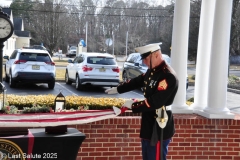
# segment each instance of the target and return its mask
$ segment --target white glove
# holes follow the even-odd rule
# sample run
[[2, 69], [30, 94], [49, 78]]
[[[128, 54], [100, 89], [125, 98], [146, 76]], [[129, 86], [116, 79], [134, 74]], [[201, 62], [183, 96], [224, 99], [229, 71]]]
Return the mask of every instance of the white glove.
[[129, 99], [124, 101], [126, 102], [123, 104], [123, 107], [128, 107], [126, 108], [132, 109], [132, 104], [135, 102], [133, 100]]
[[117, 87], [115, 87], [105, 90], [105, 93], [110, 94], [118, 94]]

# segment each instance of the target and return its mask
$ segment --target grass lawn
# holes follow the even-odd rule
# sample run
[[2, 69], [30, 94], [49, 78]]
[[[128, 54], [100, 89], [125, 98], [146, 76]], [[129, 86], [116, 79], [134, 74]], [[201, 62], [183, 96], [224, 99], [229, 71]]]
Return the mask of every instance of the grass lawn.
[[65, 70], [63, 69], [56, 69], [56, 80], [65, 80]]

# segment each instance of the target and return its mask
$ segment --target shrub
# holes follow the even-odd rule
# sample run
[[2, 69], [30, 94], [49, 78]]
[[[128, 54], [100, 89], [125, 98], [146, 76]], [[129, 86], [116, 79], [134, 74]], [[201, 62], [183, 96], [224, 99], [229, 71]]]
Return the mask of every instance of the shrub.
[[194, 97], [190, 98], [186, 101], [193, 102], [194, 102]]
[[[120, 107], [121, 107], [124, 102], [124, 98], [96, 98], [92, 97], [76, 96], [66, 96], [65, 99], [66, 99], [66, 103], [65, 105], [66, 109], [77, 109], [80, 107], [84, 107], [88, 106], [89, 110], [108, 109], [112, 108], [113, 106]], [[54, 95], [35, 95], [21, 96], [8, 94], [7, 97], [8, 105], [11, 106], [11, 105], [16, 106], [19, 110], [23, 110], [24, 108], [28, 110], [34, 106], [43, 106], [54, 107], [54, 101], [56, 96]]]
[[[5, 106], [5, 108], [9, 109], [9, 106], [14, 107], [15, 107], [19, 110], [22, 110], [22, 113], [46, 113], [51, 111], [50, 107], [53, 108], [54, 106], [55, 95], [33, 95], [23, 96], [13, 95], [9, 94], [8, 96], [7, 94], [7, 106]], [[95, 110], [112, 109], [113, 106], [118, 107], [120, 108], [124, 103], [124, 99], [122, 98], [96, 98], [92, 97], [76, 96], [65, 96], [66, 100], [65, 109], [70, 110]], [[187, 101], [187, 104], [190, 105], [194, 101]]]
[[194, 80], [195, 80], [195, 75], [192, 75], [191, 79]]
[[234, 75], [230, 75], [228, 78], [228, 84], [233, 84], [240, 83], [240, 78]]

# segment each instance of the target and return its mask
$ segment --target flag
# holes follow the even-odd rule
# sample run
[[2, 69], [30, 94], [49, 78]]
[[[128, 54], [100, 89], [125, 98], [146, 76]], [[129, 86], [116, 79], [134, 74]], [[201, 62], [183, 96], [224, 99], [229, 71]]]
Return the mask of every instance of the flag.
[[2, 114], [0, 117], [0, 127], [43, 127], [50, 126], [69, 125], [73, 125], [89, 123], [97, 121], [106, 119], [113, 118], [126, 111], [115, 107], [112, 108], [114, 109], [100, 110], [76, 111], [48, 113], [18, 114]]

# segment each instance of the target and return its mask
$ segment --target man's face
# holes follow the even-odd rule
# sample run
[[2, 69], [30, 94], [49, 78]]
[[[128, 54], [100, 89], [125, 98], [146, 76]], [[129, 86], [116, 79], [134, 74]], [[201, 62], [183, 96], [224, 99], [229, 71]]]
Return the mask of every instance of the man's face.
[[150, 67], [150, 59], [152, 54], [149, 55], [145, 58], [143, 59], [143, 63], [147, 65], [149, 69]]
[[[158, 65], [163, 61], [162, 57], [161, 52], [162, 51], [158, 50], [153, 52], [145, 58], [143, 59], [143, 63], [147, 65], [149, 69], [152, 67], [153, 68]], [[152, 64], [152, 65], [151, 67], [150, 65], [150, 60]]]

